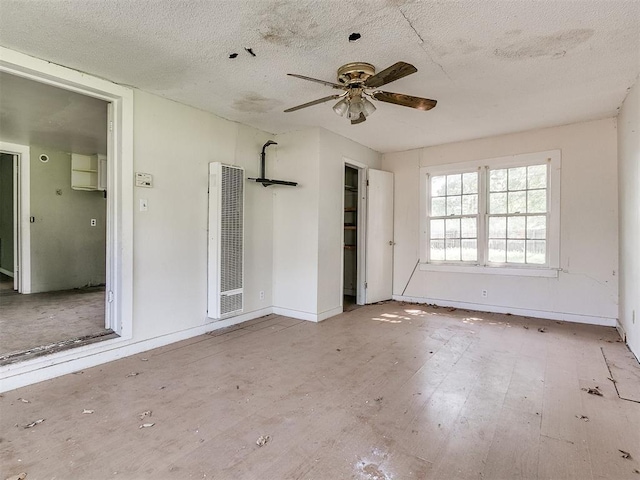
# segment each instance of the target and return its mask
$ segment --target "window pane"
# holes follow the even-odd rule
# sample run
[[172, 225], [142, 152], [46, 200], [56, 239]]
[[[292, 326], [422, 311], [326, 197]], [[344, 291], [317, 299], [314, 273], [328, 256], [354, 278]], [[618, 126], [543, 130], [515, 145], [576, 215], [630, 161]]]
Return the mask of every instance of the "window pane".
[[526, 262], [530, 264], [546, 264], [546, 241], [542, 240], [527, 240], [526, 245]]
[[477, 261], [477, 240], [466, 239], [461, 241], [462, 249], [461, 253], [463, 261]]
[[458, 195], [462, 193], [462, 175], [447, 175], [447, 195]]
[[512, 239], [525, 239], [525, 217], [521, 216], [516, 217], [507, 217], [507, 238]]
[[460, 240], [448, 239], [446, 241], [445, 259], [453, 261], [461, 261]]
[[506, 238], [506, 217], [490, 217], [489, 222], [489, 238]]
[[477, 238], [477, 224], [475, 218], [462, 218], [461, 221], [461, 234], [462, 238]]
[[447, 201], [446, 214], [447, 216], [454, 215], [461, 215], [461, 196], [454, 196], [450, 197], [446, 197]]
[[444, 260], [445, 258], [444, 240], [431, 240], [430, 257], [431, 260]]
[[433, 239], [440, 238], [444, 238], [444, 220], [441, 219], [437, 220], [430, 220], [430, 238]]
[[506, 259], [506, 240], [500, 240], [491, 239], [489, 242], [489, 247], [488, 260], [491, 262], [505, 263]]
[[545, 213], [547, 210], [546, 206], [547, 200], [546, 196], [548, 191], [546, 190], [536, 190], [528, 191], [527, 204], [527, 213]]
[[546, 239], [546, 216], [528, 216], [527, 219], [527, 235], [526, 235], [528, 239]]
[[440, 196], [445, 196], [446, 192], [445, 187], [446, 189], [446, 176], [434, 176], [431, 180], [431, 197]]
[[446, 216], [446, 197], [437, 197], [431, 199], [431, 216]]
[[478, 210], [477, 201], [478, 194], [473, 194], [471, 195], [462, 195], [462, 214], [465, 215], [473, 214], [477, 214]]
[[478, 193], [478, 175], [477, 171], [472, 173], [466, 173], [462, 175], [463, 181], [463, 193], [466, 194]]
[[507, 213], [507, 193], [490, 193], [490, 201], [489, 212], [492, 214], [500, 214]]
[[460, 238], [460, 218], [454, 219], [446, 219], [446, 238]]
[[522, 191], [520, 192], [508, 192], [508, 213], [526, 213], [526, 191]]
[[507, 262], [514, 263], [525, 263], [525, 240], [507, 240]]
[[522, 190], [526, 190], [527, 171], [526, 167], [519, 167], [517, 168], [512, 168], [508, 170], [508, 191]]
[[527, 186], [529, 189], [546, 188], [547, 165], [536, 165], [527, 167], [527, 172], [528, 184]]
[[507, 169], [501, 169], [499, 170], [490, 170], [490, 176], [489, 183], [491, 192], [498, 192], [507, 190]]

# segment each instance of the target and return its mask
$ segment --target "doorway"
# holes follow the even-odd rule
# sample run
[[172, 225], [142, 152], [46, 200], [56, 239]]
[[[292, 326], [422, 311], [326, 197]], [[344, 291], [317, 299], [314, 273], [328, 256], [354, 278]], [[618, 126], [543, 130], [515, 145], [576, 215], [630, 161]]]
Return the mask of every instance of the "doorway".
[[110, 102], [0, 71], [2, 90], [0, 94], [1, 111], [6, 121], [0, 136], [0, 282], [2, 300], [0, 327], [3, 333], [0, 343], [0, 365], [6, 365], [116, 337], [107, 312], [108, 271], [107, 252], [107, 176], [98, 164], [98, 157], [105, 159], [108, 152]]
[[349, 311], [365, 304], [365, 256], [366, 196], [366, 166], [345, 159], [344, 169], [343, 258], [343, 312]]

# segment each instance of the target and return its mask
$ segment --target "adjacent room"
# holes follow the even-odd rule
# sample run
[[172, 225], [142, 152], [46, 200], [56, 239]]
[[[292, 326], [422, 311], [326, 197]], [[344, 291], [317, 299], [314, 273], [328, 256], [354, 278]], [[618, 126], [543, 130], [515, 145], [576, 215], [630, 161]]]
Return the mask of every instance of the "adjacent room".
[[74, 2], [2, 0], [0, 12], [0, 478], [247, 479], [640, 479], [640, 1], [508, 1], [252, 0]]

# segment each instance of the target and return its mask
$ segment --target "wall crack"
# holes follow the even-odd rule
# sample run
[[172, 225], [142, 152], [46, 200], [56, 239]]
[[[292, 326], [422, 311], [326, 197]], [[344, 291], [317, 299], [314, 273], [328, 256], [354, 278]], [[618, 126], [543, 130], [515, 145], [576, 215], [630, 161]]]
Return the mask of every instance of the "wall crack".
[[441, 64], [435, 60], [433, 56], [426, 47], [430, 44], [423, 38], [414, 26], [412, 22], [402, 10], [399, 6], [398, 10], [401, 14], [409, 26], [414, 32], [418, 38], [421, 49], [426, 53], [429, 60], [433, 63], [438, 66], [445, 76], [453, 83], [455, 83], [445, 70]]

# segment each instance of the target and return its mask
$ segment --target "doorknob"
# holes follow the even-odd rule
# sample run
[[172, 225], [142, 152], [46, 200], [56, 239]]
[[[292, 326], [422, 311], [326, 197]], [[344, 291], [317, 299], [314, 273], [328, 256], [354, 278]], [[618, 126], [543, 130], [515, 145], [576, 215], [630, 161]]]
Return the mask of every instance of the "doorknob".
[[395, 245], [395, 243], [396, 242], [390, 241], [387, 243], [391, 246]]

